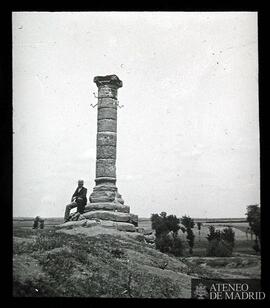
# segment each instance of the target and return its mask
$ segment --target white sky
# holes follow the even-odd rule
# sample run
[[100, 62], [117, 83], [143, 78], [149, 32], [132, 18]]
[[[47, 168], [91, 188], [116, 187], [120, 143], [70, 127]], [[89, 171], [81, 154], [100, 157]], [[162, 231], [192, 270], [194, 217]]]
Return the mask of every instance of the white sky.
[[65, 206], [70, 200], [80, 178], [84, 179], [88, 198], [94, 187], [96, 147], [97, 109], [89, 106], [98, 102], [92, 93], [98, 90], [92, 79], [98, 75], [116, 74], [124, 83], [118, 92], [119, 103], [125, 107], [118, 109], [117, 184], [119, 192], [133, 213], [146, 217], [162, 211], [179, 216], [186, 214], [192, 217], [243, 217], [248, 204], [260, 203], [258, 85], [257, 12], [89, 12], [14, 12], [13, 17], [13, 132], [13, 208], [14, 216], [63, 216]]

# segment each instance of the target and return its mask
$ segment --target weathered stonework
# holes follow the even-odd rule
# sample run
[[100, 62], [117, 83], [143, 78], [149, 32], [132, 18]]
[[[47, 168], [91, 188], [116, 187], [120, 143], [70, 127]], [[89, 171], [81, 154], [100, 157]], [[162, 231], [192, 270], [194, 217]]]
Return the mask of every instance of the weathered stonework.
[[[117, 92], [118, 88], [122, 87], [122, 81], [115, 75], [110, 75], [106, 76], [98, 76], [93, 79], [98, 88], [98, 104], [97, 127], [97, 136], [96, 143], [97, 147], [96, 158], [96, 186], [89, 199], [90, 203], [114, 202], [119, 199], [120, 203], [123, 203], [123, 201], [118, 193], [115, 185], [116, 181], [116, 155], [117, 133]], [[100, 190], [99, 187], [103, 187]]]
[[117, 120], [117, 109], [115, 108], [107, 107], [103, 107], [103, 108], [102, 112], [98, 113], [98, 120], [108, 119]]
[[83, 214], [84, 217], [89, 219], [98, 219], [115, 221], [126, 222], [131, 222], [131, 215], [128, 213], [116, 212], [112, 211], [96, 210], [94, 211], [90, 211]]
[[98, 88], [98, 103], [96, 147], [96, 171], [95, 186], [89, 197], [90, 202], [86, 206], [83, 214], [70, 218], [79, 221], [71, 221], [63, 224], [62, 228], [69, 228], [73, 226], [88, 227], [96, 226], [98, 224], [107, 228], [114, 228], [121, 231], [137, 232], [138, 223], [138, 216], [130, 213], [130, 207], [124, 204], [122, 197], [118, 192], [116, 185], [116, 164], [117, 132], [117, 108], [118, 104], [117, 97], [117, 92], [118, 88], [122, 87], [122, 81], [115, 75], [94, 77], [94, 81]]
[[126, 205], [124, 205], [118, 202], [104, 202], [100, 203], [88, 203], [85, 208], [85, 212], [89, 211], [102, 210], [114, 211], [118, 212], [129, 213], [130, 211], [130, 207]]
[[116, 151], [115, 146], [109, 145], [98, 145], [97, 148], [97, 159], [116, 159]]

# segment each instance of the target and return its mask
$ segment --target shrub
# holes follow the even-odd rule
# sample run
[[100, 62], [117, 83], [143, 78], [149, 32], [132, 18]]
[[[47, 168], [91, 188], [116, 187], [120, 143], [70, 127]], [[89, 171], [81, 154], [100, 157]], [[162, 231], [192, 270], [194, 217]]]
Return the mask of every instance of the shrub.
[[230, 227], [228, 227], [224, 229], [223, 230], [221, 233], [221, 238], [225, 241], [226, 241], [232, 245], [232, 247], [234, 247], [235, 241], [235, 234], [232, 228]]
[[166, 212], [162, 212], [159, 214], [152, 214], [151, 219], [152, 227], [155, 231], [156, 238], [155, 239], [156, 248], [162, 252], [167, 253], [171, 253], [178, 256], [181, 256], [183, 252], [183, 245], [180, 238], [178, 236], [178, 230], [181, 229], [179, 225], [180, 221], [175, 215], [171, 215], [167, 216]]
[[207, 238], [207, 239], [209, 242], [216, 239], [219, 240], [220, 240], [220, 232], [219, 230], [215, 230], [215, 227], [211, 225], [207, 228], [209, 229], [209, 233], [206, 238]]
[[159, 250], [164, 253], [170, 253], [176, 256], [183, 256], [184, 246], [182, 241], [179, 236], [172, 236], [169, 234], [162, 233], [158, 238], [157, 236], [155, 240], [156, 248]]
[[184, 248], [184, 247], [183, 243], [179, 236], [175, 236], [177, 237], [173, 237], [173, 241], [171, 249], [171, 253], [176, 256], [183, 256]]
[[223, 240], [214, 239], [210, 241], [208, 246], [207, 249], [207, 256], [218, 257], [230, 257], [232, 254], [233, 248], [231, 244]]
[[157, 249], [164, 253], [169, 252], [173, 244], [173, 238], [166, 233], [163, 233], [158, 236], [157, 235], [155, 241], [156, 247]]
[[233, 249], [235, 240], [235, 234], [230, 226], [226, 228], [221, 231], [219, 230], [215, 230], [214, 226], [209, 226], [209, 233], [207, 236], [208, 243], [207, 252], [207, 256], [211, 256], [222, 257], [231, 256], [232, 254]]

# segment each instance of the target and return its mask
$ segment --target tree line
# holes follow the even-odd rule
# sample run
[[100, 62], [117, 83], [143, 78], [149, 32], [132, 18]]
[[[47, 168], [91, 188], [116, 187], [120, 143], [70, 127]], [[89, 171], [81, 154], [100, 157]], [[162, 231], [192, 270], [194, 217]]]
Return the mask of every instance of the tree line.
[[[195, 236], [193, 231], [195, 224], [194, 220], [190, 217], [185, 215], [178, 219], [175, 215], [169, 215], [165, 212], [161, 212], [160, 214], [152, 214], [151, 219], [152, 229], [155, 230], [155, 247], [162, 252], [172, 254], [176, 256], [184, 256], [185, 245], [179, 234], [180, 229], [186, 236], [186, 240], [188, 244], [188, 251], [191, 256], [193, 251]], [[206, 256], [231, 256], [235, 245], [235, 234], [232, 227], [228, 226], [222, 230], [216, 230], [214, 226], [210, 225], [208, 228], [209, 233], [206, 236], [208, 243], [206, 250]], [[247, 222], [249, 223], [251, 231], [256, 235], [255, 242], [253, 247], [256, 252], [260, 252], [260, 207], [257, 205], [251, 205], [247, 207]], [[203, 224], [197, 221], [197, 225], [200, 242], [200, 232]]]

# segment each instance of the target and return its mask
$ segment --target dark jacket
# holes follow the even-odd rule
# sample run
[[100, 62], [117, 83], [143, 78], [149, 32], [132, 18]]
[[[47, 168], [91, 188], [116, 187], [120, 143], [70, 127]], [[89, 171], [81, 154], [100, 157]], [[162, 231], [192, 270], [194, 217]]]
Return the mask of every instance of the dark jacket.
[[83, 199], [83, 205], [86, 205], [87, 203], [87, 199], [86, 195], [87, 193], [87, 189], [84, 187], [81, 188], [80, 192], [78, 192], [79, 187], [77, 187], [77, 188], [72, 196], [71, 200], [72, 199], [74, 198], [72, 197], [76, 197], [76, 202], [78, 197], [79, 197]]

